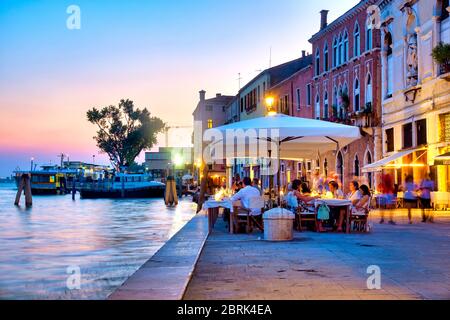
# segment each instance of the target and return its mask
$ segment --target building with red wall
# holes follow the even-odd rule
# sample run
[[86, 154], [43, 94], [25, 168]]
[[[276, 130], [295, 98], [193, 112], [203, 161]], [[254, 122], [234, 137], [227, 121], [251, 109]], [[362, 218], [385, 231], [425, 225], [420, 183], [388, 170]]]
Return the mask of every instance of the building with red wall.
[[362, 168], [366, 165], [378, 160], [382, 157], [381, 122], [381, 44], [380, 31], [377, 22], [376, 0], [363, 0], [344, 14], [331, 23], [327, 23], [328, 10], [321, 11], [321, 29], [309, 40], [312, 45], [313, 66], [312, 91], [312, 116], [317, 119], [342, 123], [360, 127], [363, 138], [356, 142], [336, 152], [330, 153], [322, 157], [320, 165], [322, 171], [337, 172], [346, 189], [350, 181], [357, 179], [374, 187], [377, 183], [375, 176], [370, 173], [362, 174]]

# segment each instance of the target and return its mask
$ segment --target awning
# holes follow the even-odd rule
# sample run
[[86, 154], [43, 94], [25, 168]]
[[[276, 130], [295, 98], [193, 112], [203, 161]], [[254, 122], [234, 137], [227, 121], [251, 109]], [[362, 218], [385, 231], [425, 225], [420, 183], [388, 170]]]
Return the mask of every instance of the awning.
[[390, 166], [393, 162], [411, 154], [422, 149], [413, 149], [415, 150], [402, 151], [395, 153], [392, 155], [374, 163], [365, 166], [362, 170], [365, 173], [375, 172], [379, 172], [383, 170], [384, 169], [395, 168], [395, 166]]
[[435, 166], [440, 165], [450, 165], [450, 152], [436, 157], [434, 163]]

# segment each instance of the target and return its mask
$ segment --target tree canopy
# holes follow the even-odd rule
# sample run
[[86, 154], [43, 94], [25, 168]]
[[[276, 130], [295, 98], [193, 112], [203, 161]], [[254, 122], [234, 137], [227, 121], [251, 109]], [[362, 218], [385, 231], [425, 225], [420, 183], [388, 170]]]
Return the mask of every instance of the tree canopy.
[[100, 150], [108, 155], [113, 165], [120, 171], [122, 167], [126, 167], [131, 166], [139, 155], [143, 150], [152, 148], [157, 142], [157, 135], [165, 130], [165, 123], [160, 119], [156, 117], [152, 117], [149, 111], [145, 108], [143, 109], [135, 108], [133, 101], [128, 100], [121, 100], [118, 106], [109, 106], [101, 109], [93, 108], [87, 112], [87, 120], [98, 127], [97, 135], [94, 137]]

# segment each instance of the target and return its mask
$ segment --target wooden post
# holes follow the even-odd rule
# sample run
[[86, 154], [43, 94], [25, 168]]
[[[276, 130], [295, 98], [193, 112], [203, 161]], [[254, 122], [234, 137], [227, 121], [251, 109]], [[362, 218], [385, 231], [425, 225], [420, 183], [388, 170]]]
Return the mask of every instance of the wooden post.
[[198, 202], [197, 212], [198, 214], [201, 210], [205, 201], [207, 188], [208, 176], [209, 170], [208, 165], [204, 164], [203, 165], [203, 177], [201, 180], [201, 185], [199, 197]]
[[27, 175], [24, 177], [25, 181], [25, 193], [26, 207], [28, 208], [32, 206], [32, 199], [31, 182], [31, 176], [29, 175]]
[[24, 183], [23, 175], [20, 179], [20, 180], [17, 193], [16, 196], [15, 202], [15, 206], [19, 206], [21, 196], [23, 192], [25, 186]]
[[125, 198], [125, 178], [126, 177], [122, 176], [121, 193], [121, 198]]
[[74, 177], [72, 184], [72, 200], [75, 201], [76, 193], [76, 181]]
[[32, 200], [31, 183], [31, 179], [29, 174], [23, 174], [21, 178], [16, 196], [15, 202], [14, 204], [18, 207], [20, 203], [20, 199], [23, 192], [25, 193], [25, 203], [27, 208], [31, 207], [32, 205]]

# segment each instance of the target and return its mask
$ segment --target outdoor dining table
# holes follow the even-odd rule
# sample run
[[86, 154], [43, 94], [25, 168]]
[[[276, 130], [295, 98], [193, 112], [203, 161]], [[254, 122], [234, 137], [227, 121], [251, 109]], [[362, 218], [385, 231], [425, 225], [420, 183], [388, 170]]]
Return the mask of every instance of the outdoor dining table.
[[328, 206], [329, 207], [341, 207], [339, 208], [345, 207], [346, 209], [346, 218], [345, 216], [346, 224], [346, 233], [350, 233], [350, 218], [351, 210], [350, 210], [352, 203], [350, 200], [340, 199], [316, 199], [315, 202], [316, 214], [319, 207], [324, 204]]
[[231, 214], [230, 215], [230, 233], [234, 234], [234, 208], [241, 206], [241, 202], [239, 201], [233, 203], [230, 199], [224, 199], [220, 201], [214, 200], [210, 200], [206, 201], [203, 205], [203, 210], [206, 210], [208, 214], [208, 220], [209, 232], [212, 232], [216, 222], [219, 215], [219, 208], [229, 209]]

